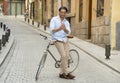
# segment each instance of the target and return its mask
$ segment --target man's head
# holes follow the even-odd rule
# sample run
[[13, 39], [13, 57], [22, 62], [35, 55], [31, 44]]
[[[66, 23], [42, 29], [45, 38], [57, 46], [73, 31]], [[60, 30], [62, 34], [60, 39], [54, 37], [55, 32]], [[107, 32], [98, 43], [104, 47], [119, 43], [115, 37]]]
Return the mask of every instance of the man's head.
[[68, 10], [66, 7], [63, 6], [59, 8], [59, 14], [61, 18], [64, 18], [65, 17]]

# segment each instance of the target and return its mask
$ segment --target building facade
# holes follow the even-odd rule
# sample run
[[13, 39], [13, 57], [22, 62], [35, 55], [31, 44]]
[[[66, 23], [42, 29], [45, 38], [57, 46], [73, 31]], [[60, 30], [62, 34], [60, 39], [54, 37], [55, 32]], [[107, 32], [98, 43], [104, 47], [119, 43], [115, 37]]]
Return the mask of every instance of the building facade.
[[25, 3], [26, 4], [25, 7], [28, 11], [29, 9], [29, 18], [39, 22], [43, 21], [42, 20], [42, 1], [40, 0], [26, 0]]
[[58, 15], [58, 8], [61, 6], [65, 6], [67, 7], [69, 11], [66, 18], [68, 19], [71, 25], [72, 33], [73, 34], [77, 37], [84, 40], [88, 40], [95, 44], [99, 45], [104, 47], [105, 45], [110, 43], [110, 12], [110, 0], [44, 0], [46, 5], [45, 5], [46, 10], [43, 10], [47, 12], [43, 12], [46, 18], [45, 21], [46, 19], [45, 23], [49, 26], [49, 22], [52, 17]]
[[111, 31], [110, 29], [111, 33], [110, 38], [110, 42], [112, 46], [113, 50], [114, 49], [120, 50], [120, 10], [119, 12], [120, 8], [120, 4], [119, 6], [120, 0], [111, 0]]
[[23, 15], [25, 10], [24, 6], [25, 8], [25, 0], [4, 0], [3, 3], [3, 9], [4, 15]]
[[[39, 22], [44, 25], [45, 23], [48, 27], [50, 22], [50, 21], [52, 17], [58, 15], [58, 8], [61, 6], [65, 6], [67, 7], [69, 11], [66, 17], [70, 23], [71, 25], [72, 34], [79, 38], [90, 42], [100, 46], [105, 47], [106, 44], [110, 44], [113, 50], [114, 49], [120, 49], [120, 39], [118, 35], [120, 35], [119, 33], [120, 32], [119, 28], [115, 28], [120, 26], [119, 19], [120, 21], [119, 15], [119, 11], [118, 11], [120, 7], [119, 7], [118, 3], [120, 2], [119, 0], [28, 0], [29, 4], [30, 14], [30, 18], [31, 18], [37, 21], [41, 21]], [[117, 21], [118, 23], [115, 22]], [[116, 6], [116, 10], [115, 8]], [[116, 32], [117, 30], [118, 32]]]

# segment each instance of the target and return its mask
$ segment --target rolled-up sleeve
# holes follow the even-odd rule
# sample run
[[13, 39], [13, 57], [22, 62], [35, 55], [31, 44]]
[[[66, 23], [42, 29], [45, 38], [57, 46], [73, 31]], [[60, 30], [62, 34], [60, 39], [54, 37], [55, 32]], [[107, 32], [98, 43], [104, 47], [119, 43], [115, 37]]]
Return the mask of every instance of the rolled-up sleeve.
[[50, 32], [53, 33], [52, 31], [55, 27], [55, 22], [53, 17], [50, 22]]

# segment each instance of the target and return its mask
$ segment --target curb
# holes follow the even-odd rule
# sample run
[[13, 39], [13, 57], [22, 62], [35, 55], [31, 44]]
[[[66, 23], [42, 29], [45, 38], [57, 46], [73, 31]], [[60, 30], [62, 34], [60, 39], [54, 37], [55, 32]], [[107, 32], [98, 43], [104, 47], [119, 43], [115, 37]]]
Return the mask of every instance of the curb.
[[10, 36], [10, 38], [9, 43], [6, 44], [7, 48], [6, 47], [0, 55], [1, 55], [0, 58], [1, 56], [0, 61], [0, 68], [2, 66], [8, 55], [13, 46], [15, 40], [14, 36]]
[[[84, 52], [97, 61], [106, 66], [117, 73], [120, 74], [120, 71], [117, 69], [106, 63], [101, 60], [97, 57], [94, 56], [94, 54], [92, 54], [84, 49], [80, 47], [73, 43], [74, 42], [69, 41], [71, 45], [72, 44], [73, 45]], [[36, 29], [37, 32], [40, 31], [48, 35], [50, 35], [50, 33], [43, 30], [39, 28], [37, 28], [36, 26], [29, 24], [26, 22], [25, 23], [33, 27], [36, 27]], [[35, 31], [35, 28], [33, 28], [34, 29]], [[23, 20], [22, 21], [23, 23]]]
[[[75, 44], [73, 42], [69, 41], [71, 45], [72, 44], [73, 45], [84, 52], [97, 61], [111, 69], [117, 73], [119, 73], [120, 75], [120, 71], [117, 69], [109, 65], [96, 57], [92, 54], [82, 48], [81, 48]], [[50, 33], [44, 31], [39, 29], [41, 31], [46, 34], [50, 35]]]

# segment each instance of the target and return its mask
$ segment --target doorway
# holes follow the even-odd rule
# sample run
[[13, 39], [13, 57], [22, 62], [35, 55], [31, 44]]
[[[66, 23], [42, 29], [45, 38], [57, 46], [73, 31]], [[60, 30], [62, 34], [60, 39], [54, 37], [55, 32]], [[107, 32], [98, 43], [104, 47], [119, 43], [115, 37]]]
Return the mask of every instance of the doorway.
[[89, 3], [88, 10], [89, 8], [88, 13], [89, 13], [88, 16], [88, 39], [91, 39], [91, 29], [92, 25], [91, 27], [92, 23], [92, 0], [89, 0]]

